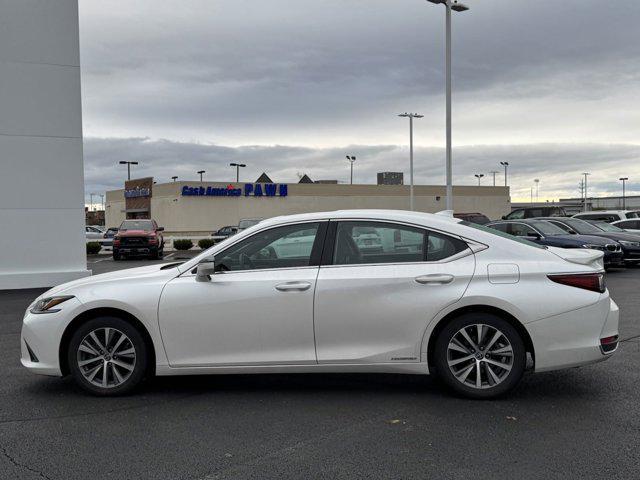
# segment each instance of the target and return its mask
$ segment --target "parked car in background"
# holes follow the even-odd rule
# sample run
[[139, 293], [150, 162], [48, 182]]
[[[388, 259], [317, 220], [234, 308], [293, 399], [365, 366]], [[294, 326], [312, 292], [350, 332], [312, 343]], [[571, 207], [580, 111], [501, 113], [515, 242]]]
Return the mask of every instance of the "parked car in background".
[[468, 222], [477, 224], [484, 225], [492, 221], [487, 216], [481, 213], [454, 213], [454, 217]]
[[623, 265], [623, 254], [621, 246], [616, 241], [596, 236], [570, 234], [553, 223], [539, 219], [525, 219], [521, 220], [509, 220], [492, 222], [486, 226], [512, 235], [524, 238], [536, 244], [564, 248], [581, 248], [597, 250], [604, 253], [604, 264], [605, 268]]
[[[58, 286], [37, 297], [24, 314], [21, 336], [21, 363], [35, 373], [55, 376], [70, 375], [84, 389], [101, 397], [128, 393], [148, 376], [233, 373], [371, 372], [418, 374], [436, 373], [452, 390], [472, 398], [492, 398], [515, 389], [531, 360], [533, 371], [546, 371], [569, 368], [605, 360], [617, 350], [619, 310], [606, 289], [601, 251], [542, 247], [479, 225], [426, 213], [374, 210], [308, 213], [271, 219], [205, 251], [182, 264], [154, 265], [89, 277]], [[382, 239], [394, 239], [380, 252], [361, 251], [353, 236], [362, 227], [374, 228]], [[263, 259], [264, 250], [284, 254]], [[293, 239], [300, 239], [294, 252], [288, 251]], [[409, 245], [422, 245], [423, 249], [405, 248]]]
[[631, 219], [627, 220], [618, 220], [611, 223], [611, 224], [628, 232], [633, 233], [640, 233], [640, 219]]
[[636, 263], [640, 262], [640, 236], [627, 232], [617, 232], [605, 231], [586, 221], [576, 218], [569, 217], [567, 218], [549, 218], [543, 219], [557, 226], [562, 229], [567, 233], [574, 235], [589, 235], [611, 240], [617, 242], [621, 245], [624, 256], [625, 263]]
[[85, 226], [85, 230], [86, 238], [87, 241], [99, 241], [103, 239], [103, 231], [101, 231], [98, 227], [94, 226]]
[[225, 226], [211, 234], [215, 242], [216, 241], [221, 241], [226, 239], [234, 235], [238, 232], [238, 226]]
[[[639, 218], [640, 216], [637, 211], [631, 210], [610, 210], [606, 211], [598, 211], [584, 212], [573, 215], [573, 218], [576, 218], [584, 220], [588, 220], [603, 221], [609, 223], [620, 220], [633, 219]], [[543, 216], [551, 216], [549, 215], [540, 215]]]
[[258, 224], [259, 223], [263, 220], [265, 219], [261, 218], [249, 218], [247, 219], [241, 219], [237, 227], [237, 231], [239, 232], [246, 229]]
[[568, 216], [564, 208], [555, 206], [551, 206], [547, 207], [531, 207], [515, 209], [510, 213], [502, 217], [503, 220], [509, 220], [524, 219], [540, 217], [546, 217], [550, 216], [555, 217], [564, 217]]
[[164, 228], [158, 226], [155, 220], [139, 219], [123, 220], [113, 240], [113, 258], [115, 261], [119, 260], [123, 257], [136, 256], [145, 256], [157, 259], [162, 258], [164, 253], [164, 241], [162, 233]]
[[115, 227], [110, 227], [105, 231], [103, 235], [103, 239], [101, 242], [104, 247], [112, 247], [113, 245], [113, 239], [117, 233], [119, 228]]

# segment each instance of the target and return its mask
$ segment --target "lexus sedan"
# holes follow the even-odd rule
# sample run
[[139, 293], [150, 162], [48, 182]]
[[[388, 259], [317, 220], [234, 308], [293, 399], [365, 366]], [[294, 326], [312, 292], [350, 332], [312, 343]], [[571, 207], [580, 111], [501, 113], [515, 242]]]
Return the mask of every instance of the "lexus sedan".
[[[472, 398], [488, 398], [507, 393], [517, 385], [527, 367], [537, 372], [573, 367], [606, 360], [618, 347], [618, 309], [604, 285], [602, 251], [545, 247], [443, 214], [377, 210], [356, 210], [296, 215], [265, 220], [184, 263], [168, 263], [103, 274], [57, 286], [37, 298], [25, 313], [21, 337], [21, 364], [35, 373], [56, 376], [71, 375], [84, 390], [103, 396], [127, 393], [151, 375], [317, 372], [388, 372], [410, 374], [436, 374], [451, 390]], [[367, 249], [355, 239], [363, 230], [376, 232], [383, 249]]]

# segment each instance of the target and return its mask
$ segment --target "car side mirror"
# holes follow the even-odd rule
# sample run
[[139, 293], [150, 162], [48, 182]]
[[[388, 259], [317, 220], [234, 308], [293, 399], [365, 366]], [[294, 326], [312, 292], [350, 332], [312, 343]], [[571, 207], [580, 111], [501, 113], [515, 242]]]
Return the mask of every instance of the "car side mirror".
[[163, 227], [159, 227], [158, 226], [157, 231], [163, 231], [166, 229]]
[[507, 215], [504, 215], [500, 218], [503, 220], [507, 220]]
[[211, 277], [216, 271], [215, 261], [211, 260], [209, 261], [205, 261], [197, 265], [196, 270], [196, 281], [201, 282], [207, 282], [211, 281]]
[[540, 240], [542, 238], [540, 234], [535, 233], [531, 233], [527, 235], [527, 237], [532, 238], [536, 240]]

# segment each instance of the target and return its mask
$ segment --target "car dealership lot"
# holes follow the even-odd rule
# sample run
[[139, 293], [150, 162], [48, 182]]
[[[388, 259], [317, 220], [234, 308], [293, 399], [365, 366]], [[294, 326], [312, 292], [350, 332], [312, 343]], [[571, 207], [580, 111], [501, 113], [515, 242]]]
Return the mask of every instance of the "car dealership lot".
[[[86, 396], [70, 381], [29, 374], [19, 363], [19, 335], [22, 312], [39, 291], [0, 292], [0, 370], [4, 373], [0, 394], [0, 478], [99, 479], [103, 478], [178, 479], [223, 478], [513, 478], [601, 478], [636, 478], [640, 465], [640, 324], [637, 313], [640, 308], [640, 268], [611, 271], [606, 277], [613, 297], [620, 304], [622, 344], [617, 354], [606, 362], [578, 369], [526, 376], [516, 393], [498, 401], [470, 401], [450, 396], [434, 378], [386, 375], [288, 375], [163, 378], [150, 381], [135, 396], [107, 399]], [[149, 264], [148, 260], [114, 262], [107, 256], [90, 257], [88, 267], [98, 273]], [[196, 252], [173, 254], [167, 261], [193, 256]]]

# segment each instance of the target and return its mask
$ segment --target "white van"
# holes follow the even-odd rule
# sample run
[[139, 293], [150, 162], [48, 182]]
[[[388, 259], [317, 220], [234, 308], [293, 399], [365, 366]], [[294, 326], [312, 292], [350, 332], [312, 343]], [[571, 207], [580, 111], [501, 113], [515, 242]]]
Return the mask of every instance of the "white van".
[[600, 221], [611, 223], [615, 221], [640, 218], [638, 211], [632, 210], [607, 210], [605, 211], [597, 211], [585, 212], [573, 215], [573, 218], [578, 218], [583, 220]]

